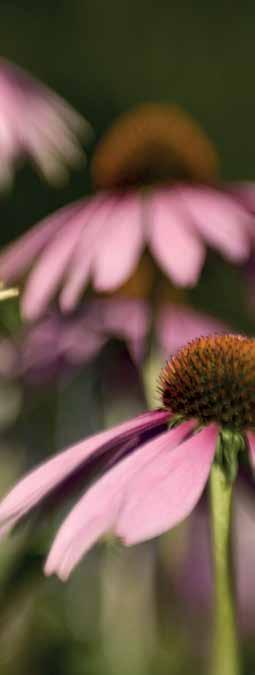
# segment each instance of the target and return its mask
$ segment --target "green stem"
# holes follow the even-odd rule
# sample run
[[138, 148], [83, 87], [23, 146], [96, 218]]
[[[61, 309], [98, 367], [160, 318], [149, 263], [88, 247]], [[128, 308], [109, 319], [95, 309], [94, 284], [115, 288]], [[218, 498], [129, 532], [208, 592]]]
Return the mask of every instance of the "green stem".
[[240, 675], [239, 651], [234, 604], [231, 538], [232, 510], [232, 484], [227, 479], [223, 469], [219, 464], [214, 464], [211, 471], [210, 484], [210, 494], [212, 541], [212, 549], [214, 568], [215, 589], [214, 608], [214, 627], [211, 675]]

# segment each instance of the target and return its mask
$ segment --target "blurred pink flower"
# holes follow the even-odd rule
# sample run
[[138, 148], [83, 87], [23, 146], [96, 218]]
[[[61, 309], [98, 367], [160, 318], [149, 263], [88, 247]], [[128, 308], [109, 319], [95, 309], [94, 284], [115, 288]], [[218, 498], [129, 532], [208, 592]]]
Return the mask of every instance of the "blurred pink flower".
[[[167, 358], [185, 343], [201, 335], [208, 335], [212, 333], [225, 333], [229, 330], [224, 324], [209, 315], [196, 311], [189, 306], [164, 303], [160, 305], [154, 317], [149, 304], [142, 299], [114, 298], [95, 298], [86, 302], [74, 313], [65, 316], [57, 311], [53, 311], [31, 326], [27, 325], [12, 345], [9, 341], [9, 350], [12, 355], [12, 359], [3, 358], [3, 367], [7, 375], [19, 375], [36, 384], [53, 377], [59, 372], [72, 369], [94, 358], [110, 338], [114, 338], [125, 341], [131, 357], [137, 365], [141, 364], [148, 348], [149, 336], [153, 338], [157, 350], [161, 358]], [[0, 343], [0, 357], [6, 353], [8, 341], [3, 339]]]
[[84, 156], [78, 140], [80, 134], [89, 131], [89, 125], [70, 105], [52, 91], [29, 75], [23, 69], [1, 58], [0, 63], [0, 186], [8, 183], [12, 178], [17, 162], [25, 157], [30, 157], [43, 175], [50, 181], [54, 182], [65, 177], [67, 165], [75, 164]]
[[229, 260], [239, 264], [249, 256], [254, 240], [254, 217], [246, 200], [218, 184], [216, 171], [217, 163], [214, 151], [207, 138], [192, 120], [175, 106], [145, 105], [121, 118], [102, 140], [95, 152], [92, 168], [94, 183], [99, 190], [94, 197], [83, 199], [60, 210], [46, 218], [4, 251], [0, 257], [0, 277], [7, 282], [20, 280], [24, 275], [28, 275], [22, 300], [22, 312], [27, 319], [35, 319], [41, 315], [59, 291], [61, 309], [68, 312], [76, 306], [89, 280], [97, 291], [114, 291], [130, 278], [137, 266], [146, 245], [164, 273], [178, 286], [193, 286], [198, 280], [205, 258], [207, 245], [214, 247]]
[[[77, 479], [98, 478], [78, 502], [60, 528], [52, 547], [45, 568], [46, 574], [57, 573], [61, 579], [66, 579], [82, 557], [100, 537], [111, 530], [128, 546], [159, 535], [174, 526], [188, 516], [198, 501], [206, 484], [217, 448], [217, 462], [230, 462], [234, 436], [236, 451], [248, 449], [252, 466], [255, 462], [254, 405], [254, 385], [249, 373], [254, 372], [255, 341], [241, 336], [227, 335], [196, 339], [180, 350], [165, 366], [161, 372], [161, 397], [163, 409], [145, 413], [127, 422], [82, 441], [43, 464], [19, 482], [0, 504], [0, 533], [5, 534], [40, 503], [59, 494], [66, 494], [67, 486], [72, 489]], [[232, 458], [236, 463], [235, 451]]]
[[146, 336], [149, 328], [149, 309], [145, 302], [132, 300], [95, 299], [87, 302], [77, 313], [65, 317], [58, 312], [52, 312], [35, 325], [29, 326], [25, 329], [18, 339], [16, 352], [17, 356], [16, 363], [12, 370], [12, 374], [17, 374], [36, 383], [49, 379], [59, 372], [69, 371], [94, 358], [104, 346], [109, 339], [114, 337], [125, 341], [132, 359], [136, 362], [141, 360], [144, 352]]
[[156, 316], [155, 323], [155, 331], [157, 344], [161, 355], [165, 358], [174, 353], [186, 343], [191, 341], [200, 336], [207, 336], [211, 334], [223, 334], [229, 332], [229, 326], [214, 317], [204, 312], [198, 311], [187, 305], [176, 304], [172, 303], [163, 303], [160, 307]]

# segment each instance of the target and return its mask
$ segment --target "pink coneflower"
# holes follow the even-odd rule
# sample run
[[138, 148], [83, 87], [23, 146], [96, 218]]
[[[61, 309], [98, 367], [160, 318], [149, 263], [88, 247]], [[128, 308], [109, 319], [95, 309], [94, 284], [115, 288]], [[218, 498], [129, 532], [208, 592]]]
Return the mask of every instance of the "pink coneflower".
[[146, 246], [165, 274], [178, 286], [192, 286], [197, 282], [204, 262], [207, 245], [215, 247], [229, 260], [239, 263], [249, 256], [253, 240], [254, 218], [245, 202], [233, 193], [223, 189], [217, 181], [217, 158], [213, 147], [196, 123], [176, 106], [147, 104], [121, 117], [106, 134], [96, 149], [92, 163], [92, 178], [97, 192], [94, 196], [69, 205], [48, 217], [6, 250], [0, 257], [0, 277], [8, 281], [16, 280], [28, 274], [22, 302], [22, 312], [27, 318], [36, 319], [59, 291], [61, 309], [69, 311], [76, 305], [89, 280], [97, 291], [115, 291], [134, 273]]
[[[160, 374], [161, 409], [145, 413], [129, 421], [91, 437], [68, 449], [43, 464], [18, 483], [0, 505], [1, 533], [5, 533], [40, 503], [74, 486], [77, 478], [87, 480], [93, 476], [94, 482], [74, 508], [61, 527], [52, 546], [45, 568], [47, 574], [56, 573], [65, 580], [82, 557], [98, 539], [108, 531], [112, 531], [128, 546], [159, 535], [179, 523], [193, 510], [205, 487], [213, 463], [223, 468], [230, 483], [236, 475], [239, 452], [248, 450], [253, 464], [255, 456], [255, 400], [254, 395], [255, 373], [255, 340], [240, 336], [226, 335], [198, 338], [179, 351], [165, 366]], [[95, 481], [96, 472], [100, 473]]]
[[[149, 345], [152, 339], [157, 354], [162, 359], [173, 353], [185, 343], [202, 334], [229, 332], [226, 326], [211, 316], [195, 310], [188, 306], [166, 302], [161, 303], [154, 315], [149, 303], [139, 298], [113, 297], [91, 299], [81, 305], [77, 311], [66, 315], [53, 310], [36, 323], [27, 325], [16, 338], [14, 343], [9, 342], [9, 350], [16, 357], [8, 360], [4, 371], [11, 376], [20, 376], [31, 383], [38, 384], [49, 380], [62, 373], [69, 372], [95, 358], [111, 338], [125, 342], [132, 360], [140, 366], [147, 354]], [[0, 342], [0, 348], [4, 354], [7, 349], [8, 341], [5, 339]]]
[[84, 157], [77, 137], [82, 133], [88, 133], [89, 125], [70, 105], [52, 91], [29, 75], [23, 69], [1, 58], [0, 63], [0, 187], [12, 179], [16, 164], [25, 157], [30, 157], [42, 175], [50, 181], [55, 182], [65, 177], [68, 165], [74, 165]]
[[16, 340], [16, 360], [9, 372], [10, 375], [19, 375], [31, 383], [37, 384], [48, 381], [59, 373], [71, 372], [76, 368], [94, 359], [110, 339], [114, 338], [125, 342], [131, 357], [137, 363], [141, 363], [145, 350], [146, 338], [149, 328], [149, 306], [142, 300], [128, 299], [97, 299], [88, 301], [80, 307], [78, 311], [66, 316], [57, 311], [52, 311], [35, 324], [26, 326]]

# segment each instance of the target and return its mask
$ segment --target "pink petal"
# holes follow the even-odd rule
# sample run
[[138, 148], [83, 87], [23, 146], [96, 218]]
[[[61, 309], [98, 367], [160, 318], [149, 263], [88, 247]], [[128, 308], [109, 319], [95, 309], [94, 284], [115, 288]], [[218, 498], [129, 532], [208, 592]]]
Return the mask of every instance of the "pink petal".
[[140, 447], [135, 453], [123, 460], [92, 486], [78, 503], [64, 522], [57, 535], [50, 552], [45, 569], [46, 574], [57, 573], [62, 580], [66, 579], [82, 557], [103, 533], [113, 528], [121, 508], [126, 500], [126, 491], [129, 484], [132, 492], [132, 481], [137, 474], [153, 461], [160, 453], [163, 445], [167, 444], [168, 451], [179, 444], [182, 440], [194, 427], [194, 422], [187, 422], [173, 430], [163, 433], [158, 437]]
[[[13, 64], [1, 59], [0, 66], [0, 147], [4, 147], [5, 153], [0, 159], [7, 162], [6, 170], [10, 172], [19, 157], [30, 155], [47, 178], [57, 177], [57, 171], [60, 176], [67, 172], [64, 165], [75, 163], [81, 153], [76, 137], [81, 132], [88, 131], [89, 127], [85, 120], [64, 101], [50, 90]], [[5, 174], [1, 165], [1, 175]]]
[[250, 463], [253, 469], [255, 469], [255, 432], [250, 431], [248, 432], [247, 433], [248, 443], [248, 447], [249, 453]]
[[29, 320], [35, 320], [41, 315], [55, 294], [60, 283], [72, 254], [80, 239], [83, 230], [86, 226], [91, 214], [91, 204], [84, 200], [75, 213], [71, 213], [70, 217], [46, 248], [39, 259], [36, 263], [29, 277], [22, 299], [22, 311], [25, 318]]
[[209, 315], [195, 311], [190, 307], [165, 303], [161, 308], [158, 315], [156, 323], [156, 331], [158, 341], [164, 356], [168, 356], [173, 353], [187, 342], [188, 342], [199, 336], [204, 336], [216, 333], [220, 333], [229, 332], [229, 329], [223, 324]]
[[135, 195], [123, 197], [117, 201], [111, 216], [105, 226], [105, 230], [101, 239], [98, 243], [98, 247], [93, 266], [93, 271], [94, 285], [97, 291], [106, 290], [114, 290], [125, 282], [131, 275], [137, 264], [142, 251], [144, 240], [142, 216], [142, 208], [141, 199]]
[[176, 284], [181, 286], [194, 285], [197, 281], [204, 261], [205, 253], [205, 248], [199, 237], [191, 228], [191, 221], [183, 209], [181, 201], [176, 194], [172, 191], [161, 190], [156, 192], [151, 198], [148, 208], [148, 213], [150, 217], [149, 242], [152, 249], [153, 253], [158, 260], [164, 271]]
[[24, 235], [17, 240], [14, 244], [10, 244], [0, 255], [0, 278], [7, 282], [18, 280], [21, 274], [34, 263], [35, 258], [40, 252], [52, 239], [61, 229], [68, 219], [75, 216], [76, 212], [80, 209], [80, 201], [69, 206], [59, 210], [39, 223]]
[[132, 438], [136, 433], [149, 430], [168, 421], [169, 413], [162, 411], [153, 411], [142, 414], [107, 431], [95, 435], [79, 443], [60, 453], [31, 472], [20, 481], [0, 503], [0, 526], [5, 527], [6, 522], [13, 526], [16, 522], [36, 505], [57, 486], [77, 469], [82, 466], [91, 455], [97, 452], [97, 456]]
[[115, 207], [117, 199], [110, 195], [106, 197], [103, 192], [99, 197], [90, 199], [91, 207], [91, 213], [89, 222], [80, 239], [79, 244], [72, 257], [67, 271], [67, 275], [62, 292], [60, 296], [60, 304], [63, 311], [71, 311], [75, 306], [79, 300], [91, 271], [92, 263], [96, 255], [103, 234], [108, 225], [108, 222]]
[[193, 224], [201, 235], [213, 246], [217, 247], [227, 257], [231, 260], [236, 261], [243, 261], [249, 254], [250, 250], [249, 237], [248, 235], [252, 220], [251, 216], [230, 196], [215, 190], [203, 188], [195, 188], [189, 187], [181, 190], [184, 205]]
[[207, 481], [214, 455], [218, 429], [216, 425], [211, 425], [195, 435], [170, 452], [168, 441], [169, 432], [162, 436], [161, 453], [138, 474], [134, 478], [126, 491], [125, 504], [119, 516], [116, 531], [128, 545], [143, 541], [158, 535], [175, 526], [190, 513], [198, 501]]

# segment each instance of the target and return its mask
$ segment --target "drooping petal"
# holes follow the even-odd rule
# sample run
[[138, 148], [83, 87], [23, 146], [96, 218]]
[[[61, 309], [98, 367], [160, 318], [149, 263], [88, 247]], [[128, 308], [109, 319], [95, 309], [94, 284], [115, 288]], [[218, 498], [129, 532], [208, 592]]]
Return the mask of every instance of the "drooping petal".
[[216, 425], [211, 425], [185, 441], [181, 445], [170, 452], [167, 441], [167, 433], [162, 438], [162, 444], [160, 456], [155, 458], [153, 462], [147, 465], [141, 473], [136, 475], [126, 491], [125, 504], [119, 516], [116, 531], [126, 544], [130, 545], [158, 535], [175, 526], [190, 513], [200, 498], [209, 474], [215, 451], [218, 429]]
[[60, 453], [31, 472], [20, 481], [0, 503], [0, 527], [4, 527], [8, 523], [12, 526], [41, 501], [46, 496], [77, 470], [83, 466], [93, 453], [98, 457], [107, 452], [113, 450], [115, 446], [119, 447], [121, 443], [126, 443], [135, 435], [154, 428], [163, 424], [169, 419], [169, 413], [162, 411], [151, 411], [138, 416], [111, 429], [92, 436]]
[[127, 486], [131, 488], [134, 477], [144, 471], [144, 467], [149, 466], [155, 457], [159, 457], [163, 447], [167, 446], [168, 450], [178, 445], [182, 440], [194, 427], [194, 422], [187, 422], [175, 429], [163, 433], [157, 438], [143, 445], [132, 455], [123, 460], [93, 485], [74, 508], [59, 530], [50, 552], [45, 569], [46, 574], [57, 573], [63, 580], [67, 578], [72, 570], [81, 558], [102, 534], [113, 528], [118, 519], [118, 514], [125, 503]]
[[60, 297], [60, 304], [63, 311], [71, 311], [78, 302], [88, 278], [91, 273], [92, 265], [101, 242], [102, 237], [108, 225], [108, 222], [114, 209], [117, 200], [111, 195], [107, 196], [103, 193], [98, 197], [90, 199], [91, 207], [91, 212], [89, 221], [80, 238], [78, 246], [71, 257], [63, 287]]
[[83, 230], [86, 226], [89, 220], [91, 213], [91, 205], [85, 200], [74, 213], [72, 213], [65, 223], [45, 249], [38, 260], [29, 277], [23, 296], [21, 306], [24, 317], [29, 320], [35, 320], [41, 315], [54, 295], [60, 283], [72, 254], [79, 242]]
[[249, 230], [252, 223], [252, 219], [248, 212], [229, 195], [222, 192], [207, 188], [196, 188], [188, 187], [182, 189], [181, 192], [183, 203], [194, 226], [197, 230], [206, 240], [211, 245], [218, 248], [226, 257], [235, 262], [242, 261], [248, 257], [250, 251]]
[[143, 248], [144, 238], [142, 216], [142, 202], [138, 195], [128, 195], [116, 201], [115, 207], [106, 225], [101, 241], [98, 242], [98, 247], [93, 266], [94, 287], [99, 291], [105, 290], [110, 291], [114, 290], [125, 282], [131, 275], [137, 264]]
[[[13, 171], [19, 158], [30, 156], [38, 167], [48, 180], [60, 178], [66, 175], [66, 166], [75, 164], [82, 154], [82, 150], [79, 144], [78, 138], [81, 133], [88, 135], [89, 125], [71, 106], [53, 92], [20, 68], [4, 59], [0, 59], [0, 149], [4, 151], [1, 155], [1, 163], [7, 161], [6, 170]], [[4, 176], [4, 166], [0, 172]]]
[[199, 276], [205, 257], [205, 248], [199, 236], [192, 230], [190, 219], [182, 207], [181, 200], [179, 200], [177, 195], [162, 190], [156, 192], [151, 198], [148, 207], [149, 231], [148, 235], [149, 243], [153, 253], [166, 274], [178, 285], [183, 286], [195, 284]]
[[39, 254], [46, 244], [51, 241], [53, 237], [57, 234], [68, 220], [75, 216], [80, 207], [80, 201], [69, 206], [59, 210], [46, 218], [17, 240], [14, 244], [10, 244], [0, 255], [0, 279], [5, 281], [6, 283], [18, 280], [19, 278], [34, 262], [35, 257]]

